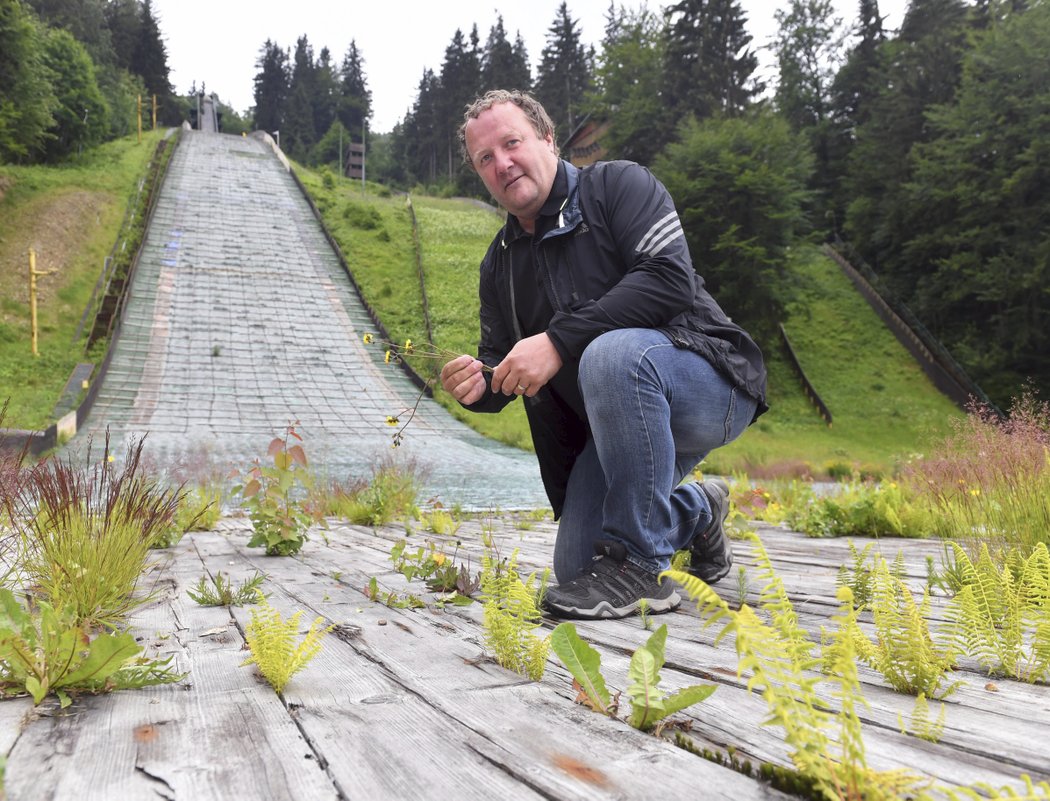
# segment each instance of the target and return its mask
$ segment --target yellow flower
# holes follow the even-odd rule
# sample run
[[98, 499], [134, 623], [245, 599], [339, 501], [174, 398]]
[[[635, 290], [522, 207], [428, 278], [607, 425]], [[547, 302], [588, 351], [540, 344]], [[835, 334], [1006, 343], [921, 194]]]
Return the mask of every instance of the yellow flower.
[[434, 562], [439, 566], [443, 565], [446, 560], [445, 554], [440, 552], [435, 552], [432, 557]]
[[969, 494], [974, 497], [978, 496], [980, 493], [980, 489], [978, 488], [974, 488], [970, 490], [969, 489]]
[[389, 364], [391, 360], [391, 350], [386, 350], [384, 359], [385, 363]]
[[115, 458], [114, 455], [110, 454], [107, 458], [107, 461], [110, 463], [114, 462]]
[[406, 339], [403, 350], [407, 354], [412, 353], [413, 349], [413, 344], [411, 339]]
[[363, 340], [364, 344], [368, 345], [373, 343], [374, 339], [373, 334], [369, 333], [363, 334]]
[[397, 426], [400, 422], [398, 417], [394, 416], [387, 416], [386, 421], [387, 426]]

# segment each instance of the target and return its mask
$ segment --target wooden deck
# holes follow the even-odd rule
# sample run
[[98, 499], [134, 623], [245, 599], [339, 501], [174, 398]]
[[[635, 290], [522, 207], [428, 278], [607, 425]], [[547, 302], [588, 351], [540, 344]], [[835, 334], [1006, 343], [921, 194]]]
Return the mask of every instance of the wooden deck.
[[[161, 553], [156, 577], [163, 599], [136, 613], [132, 626], [152, 654], [172, 654], [187, 678], [179, 684], [79, 698], [65, 711], [50, 699], [35, 710], [28, 698], [0, 702], [0, 755], [7, 754], [5, 786], [9, 801], [36, 799], [391, 799], [741, 799], [786, 797], [764, 784], [575, 704], [570, 675], [552, 654], [542, 681], [530, 682], [499, 667], [483, 654], [480, 606], [396, 610], [367, 600], [361, 590], [374, 575], [382, 588], [413, 592], [432, 602], [433, 595], [393, 571], [389, 549], [406, 534], [402, 525], [377, 529], [334, 524], [324, 537], [317, 530], [299, 558], [268, 558], [247, 547], [247, 520], [225, 518], [216, 532], [190, 534], [173, 550]], [[879, 676], [861, 667], [870, 709], [862, 711], [868, 760], [876, 768], [909, 768], [950, 786], [981, 782], [1018, 787], [1020, 773], [1041, 781], [1050, 778], [1050, 689], [960, 672], [966, 684], [947, 700], [946, 728], [938, 745], [899, 733], [898, 713], [909, 719], [914, 699], [889, 690]], [[694, 607], [686, 602], [680, 611], [653, 619], [670, 630], [662, 686], [668, 691], [703, 681], [720, 685], [709, 699], [678, 716], [691, 722], [690, 736], [700, 748], [735, 749], [740, 760], [789, 764], [779, 728], [762, 726], [766, 705], [738, 680], [732, 641], [713, 645], [714, 631], [702, 629]], [[304, 609], [303, 626], [319, 615], [338, 625], [318, 656], [279, 696], [249, 667], [241, 667], [247, 608], [201, 608], [185, 593], [207, 570], [244, 578], [262, 570], [271, 602], [286, 615]], [[834, 610], [835, 571], [849, 556], [843, 540], [813, 540], [768, 526], [760, 534], [808, 629], [816, 632]], [[516, 524], [509, 516], [465, 522], [451, 539], [462, 541], [457, 558], [480, 566], [482, 532], [492, 533], [505, 556], [518, 547], [523, 573], [549, 564], [554, 523]], [[623, 690], [630, 654], [650, 636], [636, 619], [576, 624], [580, 635], [600, 651], [607, 683]], [[883, 539], [878, 545], [890, 559], [902, 548], [916, 584], [925, 578], [925, 555], [940, 556], [940, 543]], [[735, 571], [718, 589], [735, 605]], [[737, 564], [752, 565], [749, 548], [737, 543]], [[410, 543], [443, 539], [417, 530]], [[752, 576], [750, 603], [761, 588]]]

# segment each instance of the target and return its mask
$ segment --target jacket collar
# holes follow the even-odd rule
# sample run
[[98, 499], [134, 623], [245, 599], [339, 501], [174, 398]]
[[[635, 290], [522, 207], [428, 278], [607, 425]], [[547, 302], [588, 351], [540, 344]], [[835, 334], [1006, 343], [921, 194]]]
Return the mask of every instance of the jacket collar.
[[[540, 241], [567, 233], [577, 226], [582, 220], [579, 201], [579, 169], [566, 160], [560, 160], [557, 173], [550, 195], [541, 210], [540, 218], [557, 216], [553, 226], [540, 237]], [[508, 215], [502, 234], [501, 244], [503, 249], [526, 233], [514, 215]]]

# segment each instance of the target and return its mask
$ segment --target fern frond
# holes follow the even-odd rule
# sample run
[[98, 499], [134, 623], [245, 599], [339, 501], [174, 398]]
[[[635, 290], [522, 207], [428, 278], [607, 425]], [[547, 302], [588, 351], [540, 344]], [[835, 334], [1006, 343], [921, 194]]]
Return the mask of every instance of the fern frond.
[[522, 582], [517, 571], [517, 549], [504, 564], [486, 554], [482, 561], [481, 590], [483, 605], [483, 620], [487, 645], [499, 665], [537, 681], [542, 678], [550, 648], [550, 638], [537, 638], [532, 632], [540, 625], [541, 615], [536, 605], [536, 575], [531, 575], [527, 583]]
[[1042, 781], [1034, 783], [1028, 775], [1022, 774], [1020, 778], [1024, 785], [1024, 790], [1020, 793], [1011, 787], [1005, 786], [997, 789], [986, 783], [977, 783], [971, 787], [955, 788], [937, 788], [951, 801], [999, 801], [1003, 799], [1010, 799], [1014, 801], [1045, 801], [1050, 798], [1050, 782]]
[[813, 643], [804, 628], [800, 625], [798, 616], [783, 584], [776, 572], [767, 551], [757, 535], [751, 534], [753, 553], [762, 577], [766, 582], [760, 595], [761, 608], [770, 614], [774, 629], [779, 632], [788, 647], [791, 660], [797, 669], [813, 669], [818, 663], [812, 656]]
[[319, 617], [314, 620], [304, 638], [296, 643], [302, 611], [298, 611], [285, 621], [280, 612], [271, 606], [265, 597], [260, 596], [259, 606], [251, 610], [251, 619], [245, 630], [245, 638], [252, 654], [241, 665], [255, 664], [263, 676], [279, 694], [294, 674], [303, 669], [318, 653], [324, 636], [333, 626], [322, 628], [323, 618]]
[[875, 626], [876, 642], [871, 650], [863, 654], [864, 661], [882, 674], [896, 691], [916, 695], [923, 694], [929, 697], [944, 697], [955, 690], [959, 683], [953, 683], [943, 691], [939, 690], [942, 680], [954, 661], [951, 643], [943, 647], [935, 643], [926, 620], [929, 609], [929, 591], [924, 586], [921, 604], [917, 603], [907, 585], [896, 576], [885, 560], [880, 557], [876, 560], [874, 579], [874, 596], [871, 608]]
[[941, 702], [939, 713], [936, 720], [931, 719], [929, 705], [926, 696], [921, 693], [917, 696], [911, 717], [910, 734], [933, 743], [939, 742], [945, 726], [945, 706]]

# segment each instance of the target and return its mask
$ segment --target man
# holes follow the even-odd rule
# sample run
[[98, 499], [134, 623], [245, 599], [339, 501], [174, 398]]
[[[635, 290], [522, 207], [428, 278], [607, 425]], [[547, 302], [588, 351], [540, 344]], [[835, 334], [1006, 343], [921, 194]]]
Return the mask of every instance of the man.
[[518, 395], [523, 396], [543, 481], [559, 524], [553, 567], [559, 584], [546, 592], [545, 611], [559, 617], [604, 618], [632, 615], [644, 603], [654, 613], [670, 611], [681, 603], [672, 583], [657, 581], [676, 549], [691, 549], [690, 571], [711, 584], [727, 574], [733, 559], [723, 525], [728, 509], [728, 489], [722, 480], [678, 484], [709, 451], [734, 439], [765, 409], [765, 369], [760, 351], [748, 335], [725, 316], [693, 268], [677, 213], [666, 189], [644, 167], [625, 161], [601, 163], [580, 170], [559, 157], [551, 121], [540, 104], [523, 92], [492, 91], [470, 105], [459, 133], [465, 158], [509, 216], [480, 265], [481, 337], [477, 359], [464, 355], [445, 364], [441, 375], [444, 388], [469, 410], [495, 413]]

